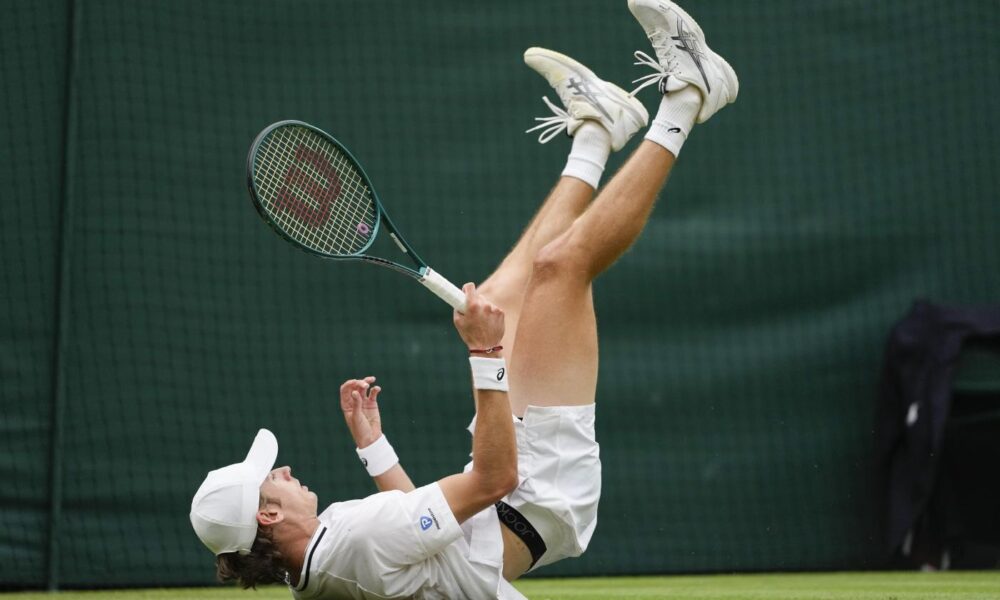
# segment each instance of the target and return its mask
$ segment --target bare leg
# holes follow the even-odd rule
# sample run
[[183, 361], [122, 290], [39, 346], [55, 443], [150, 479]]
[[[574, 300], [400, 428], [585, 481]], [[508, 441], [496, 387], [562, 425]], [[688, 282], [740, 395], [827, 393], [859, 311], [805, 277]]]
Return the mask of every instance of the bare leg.
[[566, 230], [541, 248], [535, 256], [516, 329], [517, 351], [511, 354], [511, 397], [514, 414], [521, 415], [527, 405], [544, 406], [589, 404], [595, 401], [598, 360], [597, 331], [591, 289], [592, 280], [617, 260], [639, 236], [676, 158], [661, 146], [645, 140], [586, 211]]
[[531, 274], [534, 257], [540, 249], [564, 232], [588, 206], [594, 194], [594, 188], [574, 177], [561, 177], [515, 245], [490, 277], [478, 287], [482, 295], [504, 310], [506, 319], [506, 333], [502, 342], [508, 357], [512, 356], [517, 326], [526, 287]]

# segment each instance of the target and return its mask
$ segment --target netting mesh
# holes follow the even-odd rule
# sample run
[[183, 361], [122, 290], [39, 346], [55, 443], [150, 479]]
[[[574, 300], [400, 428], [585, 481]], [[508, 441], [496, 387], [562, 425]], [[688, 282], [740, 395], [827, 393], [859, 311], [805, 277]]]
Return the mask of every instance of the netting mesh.
[[[245, 149], [263, 125], [298, 118], [348, 139], [415, 247], [457, 281], [483, 278], [497, 263], [561, 171], [568, 143], [539, 146], [522, 132], [544, 108], [537, 99], [551, 90], [520, 60], [524, 48], [539, 44], [567, 53], [623, 87], [638, 75], [629, 56], [648, 44], [622, 2], [286, 2], [77, 0], [6, 4], [0, 24], [3, 127], [0, 179], [8, 185], [0, 235], [0, 387], [0, 499], [8, 512], [0, 524], [0, 587], [162, 585], [211, 582], [212, 562], [186, 520], [191, 496], [207, 470], [242, 458], [257, 427], [270, 427], [281, 442], [280, 459], [327, 502], [372, 491], [343, 426], [334, 394], [343, 378], [375, 373], [383, 385], [383, 424], [418, 485], [460, 469], [468, 452], [467, 423], [472, 411], [464, 354], [440, 300], [388, 270], [311, 259], [273, 237], [254, 214], [245, 192]], [[542, 570], [547, 575], [775, 569], [840, 569], [870, 566], [877, 554], [869, 440], [883, 334], [917, 296], [958, 303], [995, 302], [1000, 292], [1000, 160], [996, 151], [1000, 12], [995, 2], [692, 1], [685, 5], [741, 76], [741, 100], [693, 132], [642, 240], [594, 288], [601, 332], [598, 426], [605, 476], [599, 527], [586, 555]], [[640, 97], [654, 113], [657, 97], [651, 88]]]

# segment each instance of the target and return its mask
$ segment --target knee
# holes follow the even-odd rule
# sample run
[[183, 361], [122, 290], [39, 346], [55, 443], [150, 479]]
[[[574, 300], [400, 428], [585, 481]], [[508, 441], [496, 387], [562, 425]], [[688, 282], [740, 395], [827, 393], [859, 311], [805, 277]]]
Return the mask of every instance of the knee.
[[515, 301], [518, 295], [522, 294], [527, 278], [527, 274], [521, 274], [520, 277], [506, 274], [495, 274], [477, 286], [478, 292], [484, 297], [506, 311], [516, 306]]
[[540, 278], [586, 277], [589, 273], [586, 250], [568, 236], [561, 236], [542, 247], [535, 255], [532, 266], [532, 278]]

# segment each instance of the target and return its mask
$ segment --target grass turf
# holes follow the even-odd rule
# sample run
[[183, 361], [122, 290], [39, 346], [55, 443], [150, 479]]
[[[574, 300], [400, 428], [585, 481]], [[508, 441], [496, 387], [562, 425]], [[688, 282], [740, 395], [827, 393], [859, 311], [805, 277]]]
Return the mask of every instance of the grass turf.
[[[695, 600], [1000, 600], [1000, 571], [996, 572], [786, 574], [649, 577], [617, 578], [531, 579], [517, 582], [518, 589], [532, 600], [646, 600], [650, 599]], [[252, 593], [229, 587], [209, 588], [62, 592], [57, 595], [37, 592], [0, 594], [6, 600], [215, 600], [286, 600], [292, 597], [284, 587], [270, 587]]]

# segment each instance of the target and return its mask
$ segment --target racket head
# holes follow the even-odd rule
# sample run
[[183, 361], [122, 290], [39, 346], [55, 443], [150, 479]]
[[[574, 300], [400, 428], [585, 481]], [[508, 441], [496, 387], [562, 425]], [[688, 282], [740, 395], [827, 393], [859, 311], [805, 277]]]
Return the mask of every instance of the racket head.
[[375, 239], [382, 221], [383, 211], [368, 177], [359, 163], [343, 144], [325, 132], [307, 123], [294, 120], [285, 120], [271, 124], [259, 133], [250, 147], [247, 162], [247, 181], [250, 194], [258, 214], [283, 238], [304, 250], [327, 258], [359, 258], [371, 246]]

